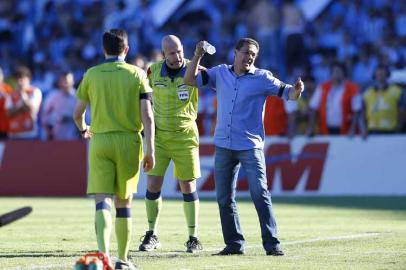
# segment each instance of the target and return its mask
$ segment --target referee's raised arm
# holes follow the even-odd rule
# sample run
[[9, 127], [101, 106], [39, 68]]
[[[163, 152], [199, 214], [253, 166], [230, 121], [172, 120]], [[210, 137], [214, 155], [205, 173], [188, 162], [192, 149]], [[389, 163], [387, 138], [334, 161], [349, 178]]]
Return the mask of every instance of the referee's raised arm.
[[192, 86], [196, 86], [196, 77], [198, 73], [198, 70], [199, 64], [205, 52], [203, 48], [204, 41], [201, 41], [197, 43], [194, 55], [190, 63], [187, 67], [184, 77], [184, 83], [187, 85]]

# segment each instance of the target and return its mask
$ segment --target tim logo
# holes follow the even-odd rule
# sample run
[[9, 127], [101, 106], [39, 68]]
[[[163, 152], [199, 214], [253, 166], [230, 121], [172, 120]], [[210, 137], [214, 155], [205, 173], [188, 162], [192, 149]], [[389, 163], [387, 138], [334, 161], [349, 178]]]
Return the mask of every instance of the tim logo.
[[[299, 188], [304, 191], [315, 191], [319, 189], [320, 185], [328, 149], [328, 143], [306, 143], [298, 154], [292, 154], [290, 143], [275, 143], [265, 149], [266, 165], [268, 185], [271, 190], [278, 189], [282, 191], [293, 191]], [[201, 191], [214, 191], [214, 173], [212, 167], [200, 188]], [[210, 156], [214, 155], [214, 145], [202, 144], [200, 150], [200, 154], [202, 158], [202, 169], [208, 168], [203, 161], [205, 156]], [[239, 175], [237, 189], [241, 191], [248, 191], [248, 182], [244, 171], [241, 169]], [[212, 164], [214, 164], [213, 160], [211, 159]]]

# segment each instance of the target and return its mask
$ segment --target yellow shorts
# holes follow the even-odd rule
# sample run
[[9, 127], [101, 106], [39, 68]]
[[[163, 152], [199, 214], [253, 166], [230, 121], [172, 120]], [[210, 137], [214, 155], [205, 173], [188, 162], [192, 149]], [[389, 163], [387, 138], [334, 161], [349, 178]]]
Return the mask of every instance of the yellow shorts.
[[117, 196], [121, 199], [126, 199], [136, 192], [139, 178], [140, 163], [143, 157], [142, 144], [142, 140], [140, 134], [117, 132], [111, 132], [113, 133], [94, 134], [90, 141], [89, 152], [89, 174], [88, 179], [87, 194], [112, 194]]
[[186, 180], [193, 180], [201, 177], [199, 155], [199, 139], [197, 127], [195, 125], [187, 129], [180, 131], [168, 131], [156, 130], [155, 143], [155, 165], [154, 169], [148, 172], [148, 175], [160, 176], [164, 176], [170, 161], [173, 160], [174, 166], [174, 176], [179, 180], [185, 181]]

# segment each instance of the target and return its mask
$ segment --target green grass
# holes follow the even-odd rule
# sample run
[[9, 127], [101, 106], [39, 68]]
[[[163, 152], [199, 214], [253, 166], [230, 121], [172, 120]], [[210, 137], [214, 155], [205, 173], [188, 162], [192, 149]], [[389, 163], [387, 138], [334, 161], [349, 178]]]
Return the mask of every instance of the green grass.
[[[279, 227], [279, 237], [286, 255], [282, 257], [274, 257], [266, 256], [262, 248], [258, 221], [253, 204], [249, 201], [239, 201], [238, 205], [243, 229], [247, 242], [247, 255], [220, 257], [211, 255], [222, 248], [223, 244], [217, 206], [214, 201], [202, 201], [199, 232], [205, 251], [198, 255], [185, 254], [183, 244], [187, 240], [186, 229], [181, 200], [165, 200], [159, 228], [160, 239], [163, 245], [161, 250], [151, 253], [143, 253], [137, 252], [140, 237], [144, 234], [146, 227], [145, 208], [142, 200], [136, 200], [133, 205], [134, 223], [131, 255], [134, 261], [142, 269], [189, 270], [210, 269], [247, 269], [251, 270], [270, 269], [406, 269], [406, 197], [341, 197], [339, 198], [274, 198], [274, 207]], [[70, 198], [0, 198], [0, 214], [4, 213], [25, 205], [31, 205], [35, 210], [27, 217], [0, 229], [0, 269], [14, 270], [21, 269], [73, 269], [74, 261], [85, 253], [96, 248], [93, 223], [94, 205], [92, 199]], [[112, 255], [117, 253], [114, 235], [112, 241]]]

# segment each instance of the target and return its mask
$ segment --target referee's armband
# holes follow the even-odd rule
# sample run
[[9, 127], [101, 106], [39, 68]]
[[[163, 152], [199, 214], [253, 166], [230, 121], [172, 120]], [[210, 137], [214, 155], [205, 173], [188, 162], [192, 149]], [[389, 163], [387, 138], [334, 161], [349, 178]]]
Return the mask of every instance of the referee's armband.
[[206, 70], [202, 70], [201, 72], [202, 80], [202, 85], [206, 85], [207, 84], [209, 80], [209, 76]]
[[284, 91], [286, 87], [286, 84], [285, 83], [281, 83], [280, 88], [279, 86], [278, 97], [280, 97], [280, 99], [283, 95]]
[[140, 99], [143, 99], [152, 100], [152, 93], [148, 92], [150, 93], [141, 93], [140, 95]]

